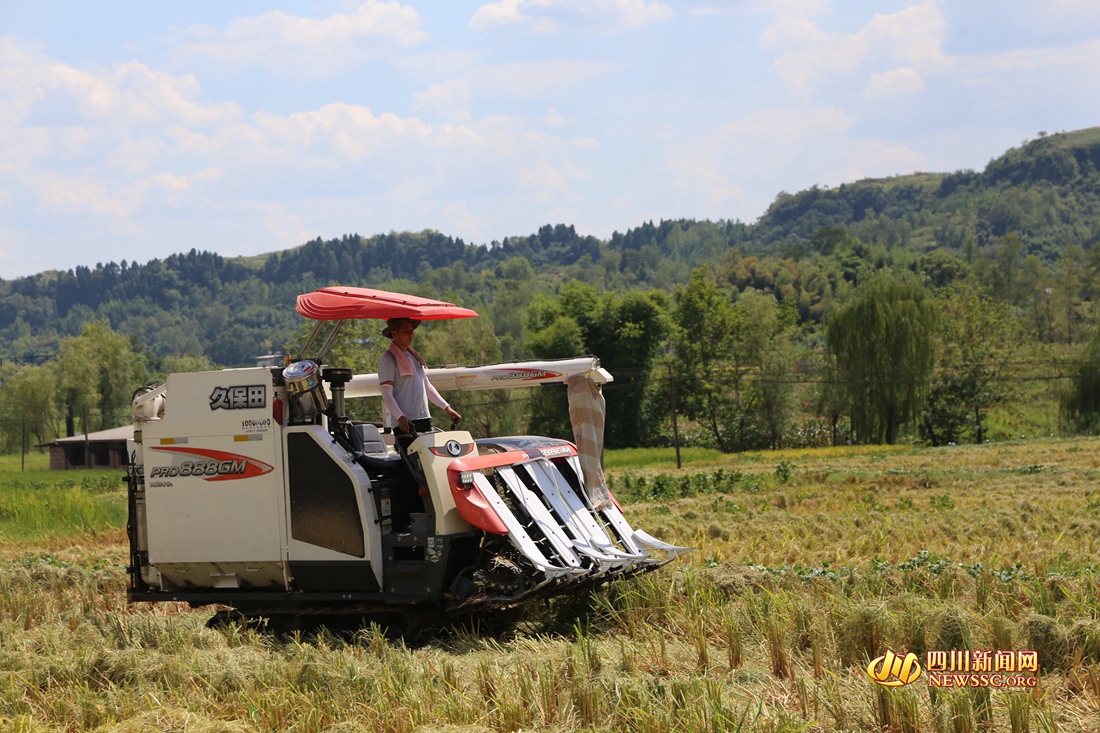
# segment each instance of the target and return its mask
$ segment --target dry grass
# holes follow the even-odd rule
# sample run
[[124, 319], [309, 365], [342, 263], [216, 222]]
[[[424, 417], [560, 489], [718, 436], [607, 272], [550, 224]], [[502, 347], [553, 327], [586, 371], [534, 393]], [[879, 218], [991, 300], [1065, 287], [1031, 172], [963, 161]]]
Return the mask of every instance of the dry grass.
[[[685, 482], [663, 467], [615, 471], [614, 485], [634, 525], [698, 549], [676, 566], [601, 590], [576, 624], [562, 607], [543, 611], [507, 636], [492, 638], [464, 630], [411, 648], [371, 628], [345, 639], [327, 634], [287, 639], [230, 626], [216, 631], [204, 627], [212, 612], [177, 606], [125, 606], [123, 535], [117, 530], [86, 537], [0, 544], [0, 730], [345, 731], [870, 731], [1100, 730], [1100, 592], [1097, 544], [1100, 536], [1100, 440], [1074, 440], [938, 449], [854, 448], [755, 454], [690, 467], [704, 477]], [[969, 645], [975, 648], [1038, 648], [1045, 671], [1035, 691], [929, 690], [922, 681], [894, 691], [871, 684], [860, 667], [887, 648], [900, 652]], [[659, 482], [662, 501], [645, 499]]]

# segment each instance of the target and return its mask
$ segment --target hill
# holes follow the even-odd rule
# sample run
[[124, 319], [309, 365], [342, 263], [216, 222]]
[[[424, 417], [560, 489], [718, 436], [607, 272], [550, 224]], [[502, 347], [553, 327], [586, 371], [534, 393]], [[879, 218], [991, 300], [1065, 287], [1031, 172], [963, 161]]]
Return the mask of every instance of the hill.
[[[220, 364], [240, 366], [285, 344], [301, 321], [293, 311], [294, 295], [331, 283], [394, 287], [453, 298], [491, 314], [498, 336], [510, 336], [514, 348], [505, 355], [522, 356], [522, 311], [525, 303], [501, 298], [505, 283], [527, 292], [551, 291], [564, 279], [580, 279], [606, 290], [651, 287], [669, 291], [686, 281], [693, 267], [708, 266], [731, 287], [770, 289], [779, 299], [795, 301], [802, 322], [817, 321], [833, 301], [842, 300], [860, 267], [898, 266], [926, 270], [939, 285], [964, 271], [983, 271], [990, 282], [1033, 257], [1034, 282], [1063, 279], [1065, 255], [1080, 263], [1100, 236], [1100, 128], [1043, 136], [997, 157], [982, 172], [922, 173], [780, 194], [758, 222], [681, 220], [643, 223], [606, 241], [578, 235], [572, 225], [543, 226], [537, 233], [477, 245], [433, 231], [318, 239], [291, 250], [245, 259], [194, 250], [145, 263], [121, 261], [0, 282], [0, 359], [36, 364], [54, 356], [61, 337], [76, 335], [85, 321], [104, 318], [154, 359], [183, 354], [203, 355]], [[1001, 289], [1004, 299], [1027, 299], [1028, 292]], [[1092, 289], [1092, 281], [1072, 283], [1077, 292]]]
[[886, 179], [868, 179], [830, 189], [813, 188], [793, 195], [780, 195], [754, 228], [754, 241], [761, 245], [784, 244], [795, 247], [810, 240], [821, 227], [840, 226], [851, 228], [873, 240], [884, 223], [890, 245], [901, 243], [923, 252], [938, 247], [961, 250], [969, 240], [979, 249], [991, 247], [998, 238], [1014, 232], [1020, 236], [1027, 252], [1053, 261], [1068, 244], [1088, 248], [1100, 235], [1100, 127], [1042, 136], [991, 161], [982, 173], [964, 169], [953, 173], [918, 173]]

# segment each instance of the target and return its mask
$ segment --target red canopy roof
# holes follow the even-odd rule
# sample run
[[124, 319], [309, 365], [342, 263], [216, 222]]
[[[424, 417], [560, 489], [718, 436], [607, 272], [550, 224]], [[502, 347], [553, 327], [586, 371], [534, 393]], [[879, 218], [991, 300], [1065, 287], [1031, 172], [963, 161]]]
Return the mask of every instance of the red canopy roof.
[[411, 318], [419, 320], [437, 320], [476, 317], [475, 311], [444, 302], [397, 293], [356, 287], [326, 287], [297, 297], [296, 311], [305, 317], [316, 320], [337, 320], [371, 318], [385, 319], [396, 318]]

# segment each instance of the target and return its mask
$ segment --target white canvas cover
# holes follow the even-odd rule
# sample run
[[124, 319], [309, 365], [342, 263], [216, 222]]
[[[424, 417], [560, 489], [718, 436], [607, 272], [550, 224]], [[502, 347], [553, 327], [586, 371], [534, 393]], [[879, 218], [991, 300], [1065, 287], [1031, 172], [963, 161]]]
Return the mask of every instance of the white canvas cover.
[[574, 435], [574, 441], [577, 447], [587, 495], [594, 511], [603, 511], [613, 506], [603, 470], [602, 459], [606, 408], [600, 385], [586, 375], [568, 378], [568, 393], [569, 413]]

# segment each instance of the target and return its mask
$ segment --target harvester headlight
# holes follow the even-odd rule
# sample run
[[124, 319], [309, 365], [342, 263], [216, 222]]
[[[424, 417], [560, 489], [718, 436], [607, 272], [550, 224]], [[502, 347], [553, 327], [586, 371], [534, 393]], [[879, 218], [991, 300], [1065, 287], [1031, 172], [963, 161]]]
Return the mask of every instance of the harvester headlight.
[[458, 482], [460, 486], [468, 489], [473, 487], [475, 473], [472, 471], [464, 471], [459, 474]]

